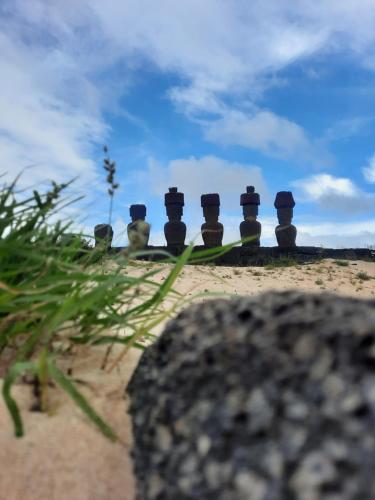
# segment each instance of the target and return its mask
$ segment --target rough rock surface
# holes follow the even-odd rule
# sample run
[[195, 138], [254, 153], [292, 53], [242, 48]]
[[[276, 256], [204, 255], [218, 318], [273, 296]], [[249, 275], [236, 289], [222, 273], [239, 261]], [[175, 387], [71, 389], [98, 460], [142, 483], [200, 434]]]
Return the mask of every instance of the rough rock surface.
[[159, 340], [144, 353], [128, 388], [132, 401], [130, 412], [133, 418], [134, 438], [133, 456], [138, 485], [138, 500], [193, 500], [365, 500], [375, 498], [375, 301], [363, 301], [326, 294], [303, 294], [299, 292], [270, 292], [250, 298], [211, 301], [190, 307], [169, 323]]

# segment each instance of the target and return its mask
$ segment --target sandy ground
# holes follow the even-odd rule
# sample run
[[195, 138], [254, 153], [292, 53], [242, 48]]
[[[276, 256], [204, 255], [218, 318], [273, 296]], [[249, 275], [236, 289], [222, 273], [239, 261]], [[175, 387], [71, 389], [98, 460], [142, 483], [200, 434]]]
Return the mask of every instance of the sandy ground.
[[[73, 358], [69, 355], [61, 356], [60, 363], [65, 368], [70, 366], [81, 390], [90, 400], [96, 409], [115, 429], [122, 440], [114, 444], [102, 436], [86, 419], [69, 399], [58, 389], [51, 387], [49, 397], [51, 411], [49, 415], [30, 411], [33, 401], [31, 386], [21, 382], [13, 388], [13, 393], [20, 405], [24, 419], [26, 436], [15, 440], [10, 419], [2, 401], [0, 403], [0, 500], [133, 500], [135, 488], [129, 452], [131, 445], [131, 423], [126, 411], [127, 403], [124, 390], [141, 354], [134, 349], [129, 352], [119, 368], [109, 374], [100, 369], [105, 349], [80, 347]], [[175, 288], [189, 298], [200, 292], [226, 293], [237, 295], [252, 295], [270, 289], [284, 290], [291, 288], [313, 291], [325, 290], [358, 297], [372, 297], [375, 293], [375, 263], [351, 262], [346, 266], [339, 266], [335, 261], [328, 260], [317, 263], [293, 267], [270, 269], [250, 267], [239, 268], [201, 266], [186, 266]], [[154, 264], [160, 269], [159, 279], [164, 281], [171, 266]], [[131, 271], [136, 274], [153, 265], [145, 263]]]

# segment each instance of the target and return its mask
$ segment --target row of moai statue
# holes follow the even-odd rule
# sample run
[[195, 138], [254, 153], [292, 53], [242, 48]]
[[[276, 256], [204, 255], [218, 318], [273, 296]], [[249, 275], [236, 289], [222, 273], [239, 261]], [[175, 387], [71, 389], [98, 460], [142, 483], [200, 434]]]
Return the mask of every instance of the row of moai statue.
[[[178, 191], [177, 187], [171, 187], [165, 195], [165, 204], [167, 216], [169, 220], [164, 227], [164, 232], [168, 247], [184, 247], [186, 234], [186, 226], [182, 219], [184, 203], [184, 194]], [[240, 225], [240, 234], [243, 241], [243, 246], [250, 247], [260, 247], [261, 225], [257, 219], [259, 210], [260, 198], [253, 186], [248, 186], [245, 193], [241, 194], [240, 201], [243, 211], [244, 220]], [[296, 238], [297, 232], [296, 227], [292, 224], [293, 210], [295, 203], [292, 193], [288, 191], [282, 191], [277, 193], [274, 204], [277, 211], [279, 225], [275, 229], [276, 238], [279, 247], [287, 248], [296, 246]], [[202, 194], [201, 201], [205, 222], [201, 227], [202, 236], [205, 247], [211, 248], [222, 245], [224, 226], [219, 222], [220, 206], [220, 198], [218, 193]], [[142, 248], [148, 245], [150, 230], [150, 226], [146, 221], [146, 206], [141, 204], [130, 205], [130, 215], [132, 222], [128, 224], [127, 229], [129, 243], [137, 248]], [[100, 224], [95, 227], [95, 236], [96, 244], [105, 239], [111, 244], [113, 233], [112, 227], [107, 224]]]

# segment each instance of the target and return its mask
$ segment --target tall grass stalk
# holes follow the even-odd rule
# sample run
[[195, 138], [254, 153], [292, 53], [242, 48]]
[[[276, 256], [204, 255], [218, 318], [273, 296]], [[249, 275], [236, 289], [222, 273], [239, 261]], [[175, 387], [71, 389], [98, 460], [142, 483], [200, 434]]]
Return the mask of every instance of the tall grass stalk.
[[106, 172], [106, 181], [108, 185], [107, 191], [110, 199], [109, 211], [108, 224], [110, 225], [112, 224], [113, 204], [114, 195], [116, 190], [118, 189], [119, 185], [115, 180], [116, 168], [116, 162], [111, 160], [109, 156], [108, 147], [105, 145], [103, 149], [105, 156], [103, 163], [103, 167]]

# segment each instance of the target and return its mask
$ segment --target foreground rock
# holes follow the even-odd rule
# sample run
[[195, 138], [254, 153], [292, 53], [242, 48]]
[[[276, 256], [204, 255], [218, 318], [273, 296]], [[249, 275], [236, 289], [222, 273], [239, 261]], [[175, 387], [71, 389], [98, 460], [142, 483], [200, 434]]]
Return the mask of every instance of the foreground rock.
[[271, 292], [252, 298], [241, 298], [230, 301], [219, 300], [192, 306], [170, 322], [160, 339], [144, 353], [128, 388], [132, 401], [130, 412], [133, 418], [135, 471], [138, 479], [138, 499], [181, 500], [272, 500], [276, 499], [307, 500], [374, 499], [375, 485], [375, 301], [362, 301], [325, 294], [277, 293]]

